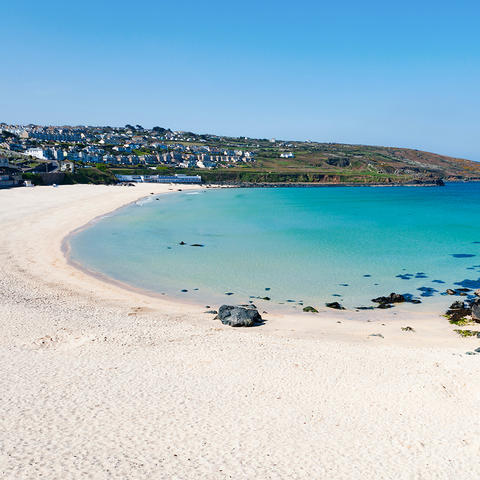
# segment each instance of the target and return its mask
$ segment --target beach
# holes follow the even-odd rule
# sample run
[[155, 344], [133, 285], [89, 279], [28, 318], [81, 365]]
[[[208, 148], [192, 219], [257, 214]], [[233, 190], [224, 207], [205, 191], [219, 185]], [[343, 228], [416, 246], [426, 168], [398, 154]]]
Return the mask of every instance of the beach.
[[[213, 320], [204, 305], [180, 302], [175, 298], [160, 298], [87, 273], [71, 264], [65, 254], [65, 237], [94, 219], [146, 196], [202, 187], [138, 183], [135, 187], [90, 185], [20, 188], [0, 191], [1, 245], [0, 356], [1, 368], [0, 471], [5, 479], [198, 479], [356, 478], [373, 479], [475, 479], [480, 477], [480, 423], [477, 413], [480, 400], [480, 355], [465, 355], [480, 346], [478, 338], [460, 338], [439, 311], [420, 312], [411, 309], [353, 313], [337, 311], [295, 315], [265, 314], [266, 325], [248, 329], [233, 329]], [[401, 331], [410, 325], [416, 332]]]

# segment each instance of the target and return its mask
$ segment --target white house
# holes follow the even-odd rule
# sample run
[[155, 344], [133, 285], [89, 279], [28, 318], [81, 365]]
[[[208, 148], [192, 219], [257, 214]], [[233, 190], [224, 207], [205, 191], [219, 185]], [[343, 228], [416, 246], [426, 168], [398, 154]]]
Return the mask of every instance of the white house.
[[212, 161], [208, 160], [200, 160], [196, 162], [197, 167], [204, 169], [210, 169], [216, 167], [216, 163]]
[[33, 147], [35, 148], [30, 148], [25, 151], [26, 155], [29, 155], [39, 159], [45, 160], [47, 159], [45, 150], [41, 149], [43, 148]]

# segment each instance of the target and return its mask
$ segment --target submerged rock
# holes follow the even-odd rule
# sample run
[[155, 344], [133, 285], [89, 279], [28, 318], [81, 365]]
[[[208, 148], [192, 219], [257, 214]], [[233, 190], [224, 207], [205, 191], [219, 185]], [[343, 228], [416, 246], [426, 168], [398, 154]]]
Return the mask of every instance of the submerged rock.
[[253, 306], [248, 305], [246, 306], [223, 305], [219, 308], [217, 317], [223, 324], [235, 327], [250, 327], [258, 323], [262, 322], [262, 318], [257, 309]]
[[318, 310], [311, 306], [307, 306], [303, 308], [304, 313], [305, 312], [318, 313]]
[[338, 302], [328, 302], [324, 305], [329, 308], [341, 310], [345, 310], [345, 308]]

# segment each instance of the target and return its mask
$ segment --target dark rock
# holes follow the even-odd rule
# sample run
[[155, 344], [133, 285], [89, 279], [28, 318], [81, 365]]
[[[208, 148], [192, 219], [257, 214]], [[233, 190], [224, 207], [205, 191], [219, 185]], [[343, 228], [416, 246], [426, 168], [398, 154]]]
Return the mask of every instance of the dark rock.
[[380, 303], [377, 308], [382, 309], [386, 309], [393, 308], [393, 305], [388, 303]]
[[182, 241], [178, 244], [181, 245], [186, 245], [186, 243]]
[[226, 292], [225, 295], [229, 296], [235, 294], [232, 292]]
[[480, 323], [480, 298], [476, 298], [471, 304], [471, 312], [472, 318], [475, 322]]
[[385, 296], [379, 297], [372, 299], [372, 302], [382, 304], [401, 303], [406, 301], [406, 299], [403, 295], [392, 292], [389, 296]]
[[195, 243], [196, 244], [191, 244], [192, 247], [204, 247], [204, 246], [203, 244], [199, 244]]
[[270, 300], [270, 297], [266, 296], [267, 297], [262, 297], [263, 300], [268, 300], [266, 301]]
[[345, 310], [345, 309], [340, 303], [336, 302], [328, 302], [324, 305], [329, 308], [341, 310]]
[[215, 310], [209, 310], [204, 313], [211, 314], [217, 315], [219, 313]]
[[404, 331], [414, 332], [415, 331], [412, 327], [408, 326], [404, 327], [402, 327], [401, 330]]
[[451, 289], [447, 289], [446, 292], [448, 295], [455, 295], [456, 293], [455, 291]]
[[305, 312], [318, 313], [318, 310], [311, 306], [307, 306], [303, 308], [304, 313]]
[[384, 336], [382, 334], [378, 333], [375, 334], [374, 332], [374, 334], [370, 334], [369, 336], [376, 337], [384, 338]]
[[468, 306], [462, 301], [455, 301], [446, 312], [446, 314], [449, 318], [451, 322], [457, 322], [467, 316], [472, 314], [472, 309]]
[[410, 303], [416, 304], [420, 304], [422, 303], [421, 300], [417, 299], [412, 299], [411, 298]]
[[185, 292], [184, 293], [189, 291], [186, 289], [182, 289], [181, 292]]
[[443, 180], [442, 179], [439, 179], [435, 180], [435, 185], [440, 186], [445, 186], [445, 184]]
[[371, 306], [366, 307], [368, 306], [360, 306], [355, 308], [358, 310], [372, 310], [375, 308]]
[[250, 327], [257, 323], [262, 322], [262, 318], [257, 309], [252, 306], [244, 306], [222, 305], [219, 309], [217, 318], [224, 324], [234, 327]]

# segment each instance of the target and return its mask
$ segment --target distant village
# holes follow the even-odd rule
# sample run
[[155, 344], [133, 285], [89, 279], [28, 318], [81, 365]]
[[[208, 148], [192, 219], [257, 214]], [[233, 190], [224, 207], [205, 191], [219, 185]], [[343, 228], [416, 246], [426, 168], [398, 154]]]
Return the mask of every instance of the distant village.
[[[0, 123], [0, 188], [16, 185], [29, 174], [43, 175], [57, 173], [73, 173], [79, 169], [95, 168], [126, 169], [139, 168], [155, 170], [172, 169], [186, 181], [186, 175], [178, 174], [178, 169], [226, 169], [234, 167], [251, 165], [255, 163], [259, 140], [242, 137], [235, 138], [212, 135], [201, 135], [190, 132], [174, 131], [160, 127], [146, 129], [139, 125], [127, 125], [123, 127], [63, 126], [16, 125]], [[135, 176], [136, 181], [152, 181], [153, 175]], [[129, 178], [119, 172], [116, 176], [120, 182]], [[292, 158], [294, 153], [283, 151], [281, 157]], [[275, 143], [275, 139], [263, 139], [268, 143]], [[50, 180], [55, 177], [49, 175]]]
[[208, 145], [208, 141], [200, 136], [183, 132], [176, 132], [158, 127], [151, 129], [144, 129], [140, 126], [110, 127], [51, 127], [32, 125], [14, 125], [0, 124], [0, 149], [11, 151], [41, 160], [49, 160], [58, 163], [58, 167], [65, 170], [73, 168], [71, 163], [121, 165], [165, 165], [177, 168], [198, 168], [202, 169], [227, 168], [238, 164], [255, 162], [255, 156], [252, 151], [235, 149], [225, 149]]

